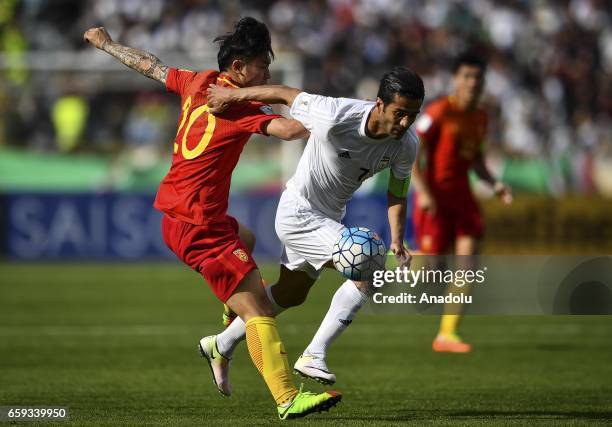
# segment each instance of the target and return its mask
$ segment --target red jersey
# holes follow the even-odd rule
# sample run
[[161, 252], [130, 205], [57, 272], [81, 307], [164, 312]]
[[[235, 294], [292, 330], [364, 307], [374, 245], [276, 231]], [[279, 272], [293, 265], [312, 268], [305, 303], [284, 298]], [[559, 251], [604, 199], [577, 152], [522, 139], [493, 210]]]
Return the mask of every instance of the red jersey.
[[482, 109], [477, 109], [466, 111], [459, 109], [452, 101], [452, 97], [443, 97], [431, 103], [417, 122], [416, 126], [417, 134], [427, 143], [426, 162], [424, 173], [424, 178], [434, 194], [464, 194], [470, 191], [468, 176], [468, 172], [475, 159], [482, 154], [482, 145], [485, 138], [487, 125], [487, 115]]
[[213, 115], [208, 112], [206, 91], [210, 84], [215, 84], [232, 87], [238, 87], [226, 74], [211, 70], [196, 72], [171, 68], [168, 73], [166, 81], [167, 90], [181, 96], [182, 112], [175, 141], [171, 168], [159, 186], [154, 206], [171, 217], [193, 224], [202, 225], [214, 222], [225, 217], [227, 209], [232, 174], [243, 148], [253, 133], [265, 134], [264, 125], [274, 119], [282, 116], [274, 114], [268, 105], [256, 102], [241, 103], [232, 106], [220, 115]]

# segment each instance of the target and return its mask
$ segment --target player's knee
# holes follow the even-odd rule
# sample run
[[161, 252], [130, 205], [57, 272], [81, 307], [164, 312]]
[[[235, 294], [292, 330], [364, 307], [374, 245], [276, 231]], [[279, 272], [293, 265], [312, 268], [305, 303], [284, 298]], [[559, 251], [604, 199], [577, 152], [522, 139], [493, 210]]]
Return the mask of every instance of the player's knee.
[[304, 303], [307, 297], [312, 284], [313, 283], [294, 282], [289, 284], [283, 283], [278, 283], [274, 288], [274, 296], [276, 303], [285, 308], [288, 308], [298, 306]]
[[236, 288], [234, 292], [226, 302], [233, 311], [245, 321], [252, 317], [259, 316], [270, 317], [274, 317], [274, 312], [271, 304], [264, 289], [261, 285], [261, 277], [258, 270], [254, 269], [245, 275]]
[[243, 314], [238, 314], [242, 319], [246, 321], [252, 317], [275, 317], [274, 311], [270, 302], [264, 292], [264, 295], [257, 294], [252, 297], [251, 303], [242, 308]]
[[298, 306], [304, 303], [307, 298], [308, 293], [310, 289], [310, 287], [304, 288], [305, 287], [298, 289], [297, 292], [292, 293], [288, 299], [288, 303], [289, 303], [288, 307], [291, 307]]
[[298, 270], [290, 270], [281, 264], [279, 280], [273, 289], [273, 295], [277, 303], [281, 306], [287, 308], [301, 305], [306, 299], [310, 289], [316, 280], [311, 277], [305, 272]]
[[275, 296], [276, 303], [285, 308], [288, 308], [298, 306], [304, 303], [307, 297], [310, 287], [298, 286], [293, 286], [291, 287], [284, 287], [284, 289], [279, 289], [278, 295]]

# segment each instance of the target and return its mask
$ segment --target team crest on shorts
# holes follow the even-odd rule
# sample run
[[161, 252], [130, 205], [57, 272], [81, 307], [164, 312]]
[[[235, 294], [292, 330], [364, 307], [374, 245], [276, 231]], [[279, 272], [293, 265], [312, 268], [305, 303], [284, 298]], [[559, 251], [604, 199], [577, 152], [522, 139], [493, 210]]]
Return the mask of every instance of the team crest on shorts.
[[233, 253], [234, 255], [243, 262], [248, 262], [249, 259], [247, 253], [242, 249], [237, 249], [233, 251]]

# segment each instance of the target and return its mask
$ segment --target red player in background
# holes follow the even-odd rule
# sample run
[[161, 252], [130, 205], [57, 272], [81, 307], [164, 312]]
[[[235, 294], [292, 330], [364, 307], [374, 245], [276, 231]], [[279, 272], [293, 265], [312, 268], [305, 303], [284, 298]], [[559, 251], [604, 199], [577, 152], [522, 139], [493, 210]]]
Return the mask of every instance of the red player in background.
[[[477, 106], [484, 84], [486, 64], [480, 57], [467, 53], [456, 58], [453, 73], [453, 92], [450, 96], [439, 98], [431, 103], [416, 123], [416, 129], [420, 139], [420, 146], [413, 172], [414, 181], [417, 190], [413, 215], [417, 241], [420, 251], [427, 255], [441, 255], [454, 253], [470, 264], [464, 267], [473, 267], [477, 250], [478, 239], [482, 236], [483, 228], [480, 210], [470, 188], [468, 173], [472, 168], [479, 178], [491, 186], [504, 203], [511, 203], [512, 195], [509, 187], [492, 177], [484, 161], [483, 146], [487, 129], [487, 113]], [[440, 329], [432, 347], [434, 351], [463, 353], [471, 351], [471, 346], [463, 342], [456, 332], [461, 316], [457, 311], [450, 315], [447, 309], [441, 320]]]

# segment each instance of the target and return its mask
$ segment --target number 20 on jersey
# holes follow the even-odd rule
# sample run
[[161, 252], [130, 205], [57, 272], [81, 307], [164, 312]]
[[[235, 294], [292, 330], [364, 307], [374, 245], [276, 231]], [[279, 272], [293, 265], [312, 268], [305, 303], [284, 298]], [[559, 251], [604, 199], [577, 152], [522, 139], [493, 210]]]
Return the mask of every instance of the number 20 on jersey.
[[[178, 128], [177, 137], [187, 121], [187, 125], [180, 142], [181, 155], [187, 160], [191, 160], [202, 154], [210, 142], [212, 138], [216, 123], [216, 119], [214, 115], [210, 114], [208, 105], [203, 105], [195, 109], [189, 114], [187, 114], [192, 104], [192, 98], [188, 97], [182, 107], [182, 118]], [[198, 143], [194, 148], [190, 149], [187, 144], [188, 136], [195, 121], [199, 119], [202, 115], [207, 122], [206, 127], [204, 132]], [[177, 153], [179, 149], [179, 144], [175, 141], [174, 148], [174, 153]]]

